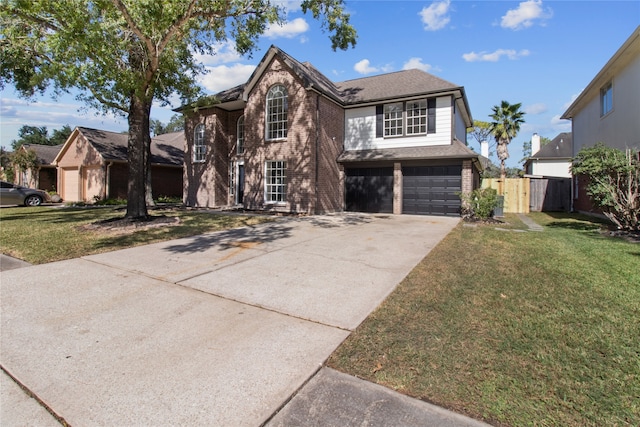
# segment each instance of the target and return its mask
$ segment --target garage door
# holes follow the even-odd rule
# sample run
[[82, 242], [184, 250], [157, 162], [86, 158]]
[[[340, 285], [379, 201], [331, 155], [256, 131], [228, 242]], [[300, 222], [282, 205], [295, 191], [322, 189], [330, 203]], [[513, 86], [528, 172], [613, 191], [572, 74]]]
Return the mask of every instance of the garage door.
[[455, 166], [429, 166], [403, 167], [403, 213], [410, 214], [436, 215], [459, 216], [461, 203], [459, 197], [456, 193], [461, 191], [461, 165]]
[[345, 173], [346, 203], [346, 210], [350, 211], [376, 213], [393, 213], [393, 167], [382, 168], [354, 168], [346, 169]]
[[62, 197], [64, 201], [80, 201], [79, 192], [79, 173], [77, 168], [73, 168], [69, 169], [62, 169], [63, 177], [62, 175], [63, 190]]

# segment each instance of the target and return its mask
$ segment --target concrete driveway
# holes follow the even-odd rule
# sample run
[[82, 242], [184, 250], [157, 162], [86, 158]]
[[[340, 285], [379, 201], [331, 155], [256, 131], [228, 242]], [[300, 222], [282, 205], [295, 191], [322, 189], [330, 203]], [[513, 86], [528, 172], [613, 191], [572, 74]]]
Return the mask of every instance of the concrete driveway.
[[[181, 425], [260, 426], [272, 418], [320, 368], [337, 346], [374, 310], [416, 264], [459, 222], [458, 218], [346, 214], [298, 219], [287, 218], [271, 223], [2, 272], [1, 281], [1, 323], [0, 360], [3, 370], [37, 397], [53, 414], [73, 426], [112, 425]], [[2, 425], [18, 420], [2, 408]]]

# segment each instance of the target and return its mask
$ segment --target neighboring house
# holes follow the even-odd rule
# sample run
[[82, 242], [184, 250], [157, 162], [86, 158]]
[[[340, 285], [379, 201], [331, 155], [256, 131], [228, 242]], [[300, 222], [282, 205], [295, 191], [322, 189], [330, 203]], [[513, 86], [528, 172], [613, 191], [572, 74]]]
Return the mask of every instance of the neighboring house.
[[480, 156], [466, 146], [466, 129], [473, 125], [464, 88], [418, 70], [410, 70], [336, 83], [332, 82], [309, 63], [301, 63], [273, 45], [261, 61], [247, 83], [177, 109], [185, 115], [186, 148], [185, 153], [185, 203], [190, 206], [217, 206], [240, 205], [250, 209], [302, 212], [310, 214], [348, 210], [352, 211], [449, 215], [459, 215], [460, 203], [458, 192], [471, 190], [479, 185]]
[[[573, 152], [574, 157], [584, 147], [590, 147], [599, 142], [621, 150], [629, 149], [640, 154], [640, 25], [581, 93], [561, 118], [572, 120]], [[593, 209], [586, 191], [586, 182], [584, 177], [574, 177], [573, 194], [573, 209], [580, 211], [589, 211]]]
[[55, 145], [55, 146], [35, 144], [24, 144], [18, 149], [28, 151], [33, 151], [36, 155], [38, 164], [35, 168], [31, 168], [25, 171], [19, 171], [15, 176], [15, 183], [21, 185], [48, 191], [56, 191], [57, 187], [57, 170], [54, 161], [56, 157], [63, 145]]
[[569, 131], [558, 134], [551, 142], [540, 148], [540, 135], [534, 134], [532, 138], [532, 155], [525, 161], [524, 168], [527, 175], [546, 177], [550, 177], [571, 178], [571, 172], [570, 168], [573, 156], [572, 135]]
[[[91, 202], [97, 199], [116, 198], [127, 199], [128, 174], [127, 151], [128, 138], [127, 134], [77, 127], [69, 137], [56, 157], [54, 162], [58, 168], [58, 191], [63, 200], [69, 202], [78, 201]], [[183, 192], [183, 175], [184, 133], [181, 131], [151, 138], [151, 172], [152, 190], [154, 197], [161, 196], [181, 197]]]

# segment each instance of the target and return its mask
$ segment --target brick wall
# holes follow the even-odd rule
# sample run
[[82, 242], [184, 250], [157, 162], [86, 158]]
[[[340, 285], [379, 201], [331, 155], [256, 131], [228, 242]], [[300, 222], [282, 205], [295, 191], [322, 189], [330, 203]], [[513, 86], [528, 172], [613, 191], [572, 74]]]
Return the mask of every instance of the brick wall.
[[[226, 111], [216, 108], [210, 108], [186, 115], [185, 128], [186, 144], [184, 158], [184, 202], [187, 206], [206, 207], [222, 206], [227, 204], [228, 196], [229, 139], [227, 134], [229, 118]], [[205, 124], [205, 141], [206, 147], [205, 160], [201, 162], [193, 162], [193, 151], [194, 133], [196, 126], [201, 123]]]
[[[307, 90], [295, 74], [276, 56], [250, 94], [245, 110], [245, 182], [244, 205], [251, 209], [266, 209], [312, 213], [340, 210], [342, 203], [342, 189], [340, 185], [340, 175], [336, 160], [342, 148], [342, 138], [344, 116], [340, 107], [334, 105], [313, 91]], [[288, 96], [288, 127], [286, 140], [265, 141], [265, 106], [268, 89], [277, 84], [285, 85]], [[275, 204], [265, 203], [265, 188], [264, 183], [265, 161], [286, 160], [286, 202]], [[321, 124], [320, 128], [316, 128], [318, 118]], [[316, 162], [318, 168], [316, 177]]]
[[471, 193], [474, 189], [474, 174], [472, 162], [471, 160], [464, 160], [462, 163], [462, 172], [461, 193]]

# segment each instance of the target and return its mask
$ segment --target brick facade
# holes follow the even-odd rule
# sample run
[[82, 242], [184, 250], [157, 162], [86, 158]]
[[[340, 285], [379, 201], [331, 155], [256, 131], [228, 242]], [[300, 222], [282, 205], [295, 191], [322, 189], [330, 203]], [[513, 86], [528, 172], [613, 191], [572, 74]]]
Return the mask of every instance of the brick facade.
[[[312, 90], [308, 90], [289, 68], [276, 56], [248, 96], [244, 109], [230, 112], [215, 107], [202, 110], [187, 116], [185, 127], [187, 146], [185, 150], [185, 181], [198, 184], [185, 186], [185, 204], [192, 206], [217, 206], [232, 205], [235, 199], [231, 196], [229, 173], [232, 162], [243, 161], [245, 174], [243, 204], [248, 209], [311, 213], [341, 211], [343, 202], [343, 188], [339, 168], [336, 159], [342, 151], [342, 137], [344, 125], [344, 115], [341, 107]], [[282, 85], [286, 88], [288, 97], [288, 112], [287, 137], [281, 140], [265, 141], [265, 109], [267, 92], [275, 85]], [[281, 203], [265, 203], [265, 165], [266, 161], [286, 161], [286, 190], [285, 201]], [[193, 162], [194, 129], [200, 123], [204, 123], [207, 150], [204, 162], [198, 163]], [[245, 122], [244, 133], [244, 155], [236, 155], [237, 120], [243, 113]]]

